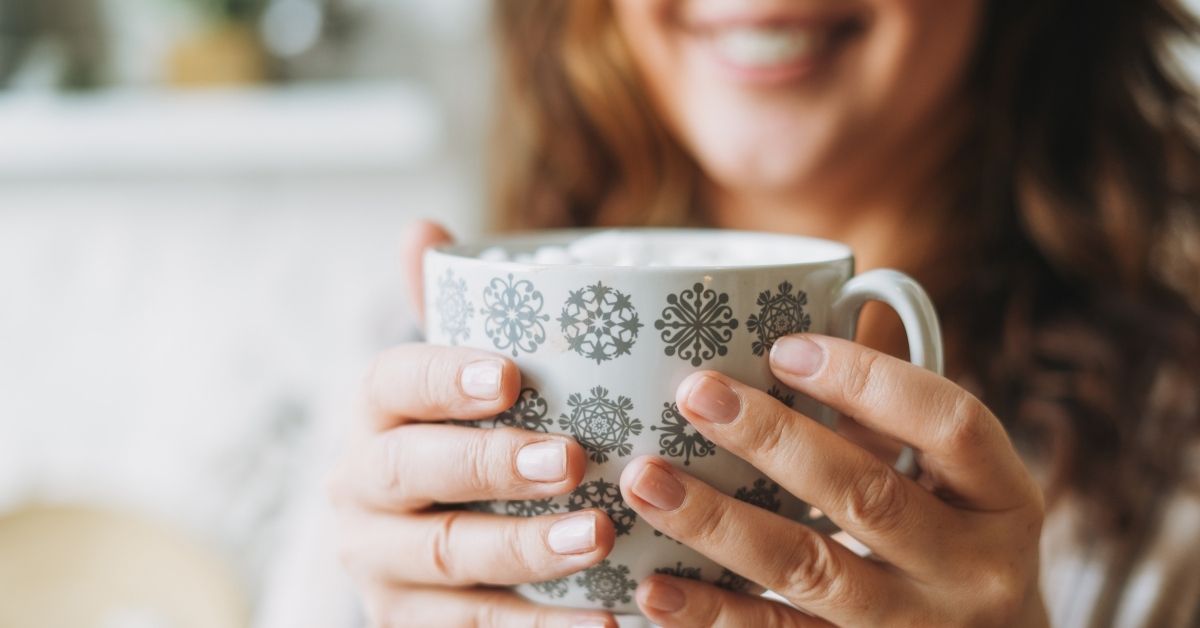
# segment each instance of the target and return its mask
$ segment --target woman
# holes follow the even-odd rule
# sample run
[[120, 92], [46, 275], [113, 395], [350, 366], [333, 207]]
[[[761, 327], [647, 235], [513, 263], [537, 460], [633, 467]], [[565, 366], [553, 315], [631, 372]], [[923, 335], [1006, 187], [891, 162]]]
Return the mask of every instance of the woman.
[[[883, 309], [867, 310], [857, 344], [807, 334], [781, 341], [771, 353], [772, 370], [790, 387], [833, 406], [857, 422], [843, 440], [719, 373], [697, 373], [675, 391], [680, 408], [697, 430], [817, 506], [871, 550], [870, 560], [794, 523], [756, 513], [653, 457], [634, 460], [621, 476], [622, 495], [646, 522], [778, 593], [799, 608], [656, 574], [640, 584], [636, 600], [649, 618], [665, 626], [981, 625], [1154, 626], [1200, 622], [1195, 444], [1200, 433], [1200, 152], [1198, 103], [1168, 64], [1163, 48], [1172, 37], [1198, 33], [1181, 6], [1168, 0], [1037, 0], [761, 0], [503, 0], [496, 8], [505, 69], [496, 168], [498, 205], [507, 226], [682, 224], [801, 233], [849, 242], [863, 267], [895, 266], [919, 278], [939, 305], [948, 344], [948, 378], [938, 378], [906, 363], [899, 321]], [[514, 430], [469, 430], [430, 422], [492, 416], [513, 402], [521, 377], [510, 361], [483, 352], [413, 344], [380, 356], [367, 383], [373, 418], [335, 489], [348, 525], [343, 551], [377, 625], [612, 626], [607, 614], [540, 608], [492, 585], [545, 581], [596, 564], [613, 545], [612, 526], [600, 512], [518, 520], [439, 507], [479, 499], [527, 499], [567, 493], [580, 480], [585, 462], [578, 444], [522, 449], [534, 437]], [[921, 450], [919, 481], [901, 478], [868, 451], [888, 451], [888, 436]], [[409, 275], [418, 283], [418, 252], [447, 236], [424, 225], [411, 236]]]

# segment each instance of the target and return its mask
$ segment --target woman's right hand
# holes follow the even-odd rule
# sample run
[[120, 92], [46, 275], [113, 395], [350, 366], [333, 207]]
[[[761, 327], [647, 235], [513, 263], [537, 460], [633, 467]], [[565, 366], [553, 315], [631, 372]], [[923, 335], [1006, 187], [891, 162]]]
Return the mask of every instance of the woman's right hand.
[[[568, 493], [581, 481], [587, 463], [582, 448], [570, 437], [506, 428], [485, 430], [438, 423], [450, 419], [485, 419], [513, 405], [520, 391], [520, 372], [511, 361], [485, 351], [410, 343], [387, 350], [377, 358], [364, 385], [365, 416], [330, 488], [341, 522], [341, 559], [359, 586], [371, 626], [574, 627], [617, 626], [609, 613], [577, 611], [535, 605], [500, 587], [558, 579], [600, 562], [612, 548], [615, 530], [603, 511], [590, 510], [528, 518], [516, 518], [454, 509], [453, 505], [476, 501], [541, 499]], [[411, 230], [407, 248], [410, 283], [420, 290], [419, 254], [428, 246], [449, 240], [443, 229], [424, 223]]]

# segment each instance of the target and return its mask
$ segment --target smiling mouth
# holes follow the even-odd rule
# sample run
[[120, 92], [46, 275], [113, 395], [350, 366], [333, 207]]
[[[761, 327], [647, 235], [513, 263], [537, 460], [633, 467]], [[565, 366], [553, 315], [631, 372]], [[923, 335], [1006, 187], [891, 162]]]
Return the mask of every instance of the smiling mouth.
[[690, 29], [706, 46], [716, 60], [742, 82], [765, 84], [792, 82], [816, 71], [848, 42], [860, 34], [866, 28], [863, 20], [852, 17], [835, 20], [795, 22], [758, 22], [748, 21], [716, 24]]

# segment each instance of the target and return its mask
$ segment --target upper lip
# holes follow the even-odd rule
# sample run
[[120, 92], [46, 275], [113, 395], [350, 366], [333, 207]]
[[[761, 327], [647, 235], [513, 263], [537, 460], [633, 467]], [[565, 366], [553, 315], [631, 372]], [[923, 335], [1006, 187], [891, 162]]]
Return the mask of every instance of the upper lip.
[[705, 6], [694, 8], [688, 6], [680, 16], [682, 24], [689, 29], [700, 31], [711, 31], [741, 27], [792, 27], [796, 28], [825, 26], [852, 18], [855, 14], [849, 7], [832, 10], [812, 10], [790, 4], [779, 5], [775, 3], [759, 6], [747, 7], [741, 2], [734, 4], [723, 2], [712, 8]]

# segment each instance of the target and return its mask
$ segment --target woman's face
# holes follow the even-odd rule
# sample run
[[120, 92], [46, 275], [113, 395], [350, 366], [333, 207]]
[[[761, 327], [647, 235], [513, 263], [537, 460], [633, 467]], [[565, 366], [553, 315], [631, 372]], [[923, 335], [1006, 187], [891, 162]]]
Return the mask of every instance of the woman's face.
[[613, 0], [617, 21], [664, 120], [716, 185], [727, 190], [756, 194], [813, 193], [824, 183], [847, 178], [863, 186], [863, 176], [891, 167], [904, 168], [906, 158], [938, 124], [952, 104], [976, 37], [982, 0]]

